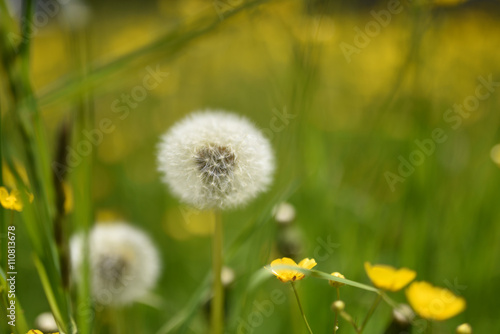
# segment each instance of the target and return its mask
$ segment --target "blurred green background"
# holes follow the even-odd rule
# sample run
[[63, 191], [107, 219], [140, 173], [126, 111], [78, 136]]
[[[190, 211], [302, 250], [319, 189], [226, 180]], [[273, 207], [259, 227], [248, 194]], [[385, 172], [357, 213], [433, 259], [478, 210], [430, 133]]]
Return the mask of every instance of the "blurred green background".
[[[161, 134], [186, 114], [198, 109], [221, 108], [247, 116], [271, 138], [278, 162], [273, 189], [244, 208], [224, 213], [226, 262], [236, 276], [228, 295], [228, 333], [237, 333], [237, 326], [259, 312], [255, 304], [270, 300], [271, 293], [277, 289], [284, 292], [287, 302], [275, 306], [271, 316], [264, 315], [254, 333], [304, 333], [303, 326], [289, 286], [271, 278], [254, 286], [253, 275], [272, 260], [283, 255], [277, 244], [283, 233], [272, 217], [272, 207], [283, 200], [295, 205], [297, 216], [294, 223], [301, 248], [295, 259], [317, 256], [317, 269], [328, 272], [339, 271], [348, 278], [369, 284], [363, 268], [364, 260], [416, 269], [418, 279], [451, 289], [468, 300], [466, 312], [434, 328], [434, 333], [452, 333], [459, 323], [470, 322], [476, 333], [494, 333], [500, 326], [498, 317], [500, 233], [500, 169], [490, 151], [500, 140], [500, 87], [496, 86], [459, 124], [446, 120], [447, 110], [474, 97], [481, 76], [500, 83], [500, 5], [498, 1], [402, 1], [386, 26], [379, 25], [371, 12], [389, 11], [387, 1], [267, 1], [236, 11], [245, 1], [160, 0], [156, 1], [91, 1], [86, 4], [90, 10], [87, 32], [73, 31], [61, 23], [62, 9], [35, 33], [32, 51], [32, 75], [49, 138], [55, 149], [56, 130], [74, 109], [76, 100], [85, 92], [91, 101], [96, 129], [102, 119], [110, 119], [114, 127], [93, 150], [92, 192], [97, 220], [125, 220], [146, 230], [158, 245], [163, 259], [163, 273], [155, 292], [162, 302], [159, 308], [137, 304], [124, 310], [130, 324], [129, 333], [156, 333], [192, 301], [210, 269], [210, 227], [205, 213], [190, 212], [168, 193], [156, 169], [156, 148]], [[49, 310], [30, 255], [30, 243], [19, 223], [18, 250], [18, 293], [30, 324], [39, 313]], [[332, 333], [333, 313], [329, 310], [336, 293], [325, 281], [308, 278], [297, 284], [314, 333]], [[407, 160], [420, 149], [415, 141], [429, 139], [436, 128], [442, 129], [447, 139], [436, 147], [411, 174], [391, 189], [385, 173], [399, 174], [400, 156]], [[144, 97], [117, 113], [123, 94], [137, 94], [149, 67], [169, 74]], [[340, 291], [350, 313], [362, 319], [375, 296], [347, 286]], [[88, 59], [90, 78], [88, 87], [74, 81], [76, 51], [83, 49]], [[190, 324], [172, 333], [204, 333], [207, 321], [202, 307], [187, 318]], [[370, 322], [368, 333], [381, 333], [390, 320], [390, 308], [383, 304]], [[369, 32], [362, 48], [356, 44], [357, 28], [364, 32], [370, 21], [380, 28]], [[140, 53], [135, 51], [170, 35], [168, 40]], [[358, 49], [346, 58], [345, 44]], [[354, 332], [342, 320], [340, 332]], [[277, 115], [287, 112], [291, 116], [282, 123]], [[2, 112], [8, 107], [8, 99], [0, 99]], [[5, 97], [7, 88], [3, 77], [0, 92]], [[336, 245], [330, 251], [322, 246], [326, 241]], [[404, 302], [403, 291], [393, 297]]]

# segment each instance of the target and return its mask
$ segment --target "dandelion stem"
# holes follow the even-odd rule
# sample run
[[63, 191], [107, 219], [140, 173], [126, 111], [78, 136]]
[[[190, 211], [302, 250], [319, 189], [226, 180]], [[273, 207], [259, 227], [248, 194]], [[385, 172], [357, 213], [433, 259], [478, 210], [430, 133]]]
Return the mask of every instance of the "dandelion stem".
[[362, 324], [361, 327], [359, 327], [358, 333], [361, 334], [365, 328], [366, 325], [369, 320], [373, 314], [380, 302], [382, 298], [382, 294], [378, 294], [378, 295], [371, 307]]
[[305, 323], [310, 334], [314, 334], [313, 333], [309, 325], [302, 307], [298, 294], [296, 290], [295, 285], [293, 281], [291, 281], [291, 283], [294, 293], [296, 297], [299, 308], [300, 311]]
[[222, 257], [222, 242], [223, 238], [222, 227], [222, 219], [220, 210], [214, 210], [215, 219], [212, 249], [213, 279], [213, 297], [211, 305], [211, 334], [223, 334], [223, 320], [224, 316], [223, 303], [224, 299], [223, 292], [223, 288], [221, 280], [221, 274], [223, 258]]

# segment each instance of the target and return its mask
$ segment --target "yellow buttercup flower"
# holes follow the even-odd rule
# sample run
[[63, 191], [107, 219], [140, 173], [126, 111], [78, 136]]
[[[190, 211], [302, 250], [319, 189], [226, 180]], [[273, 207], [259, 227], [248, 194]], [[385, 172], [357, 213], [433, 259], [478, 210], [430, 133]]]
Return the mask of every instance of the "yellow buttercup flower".
[[312, 259], [306, 258], [300, 261], [298, 265], [295, 261], [287, 257], [283, 257], [283, 258], [272, 261], [270, 266], [272, 272], [280, 281], [285, 282], [301, 280], [306, 276], [304, 274], [298, 271], [291, 269], [282, 269], [272, 268], [277, 266], [284, 265], [297, 267], [305, 269], [310, 269], [317, 265], [316, 260]]
[[427, 282], [423, 281], [421, 282], [413, 282], [406, 290], [406, 295], [410, 304], [417, 314], [426, 319], [433, 320], [445, 320], [454, 316], [461, 312], [465, 309], [466, 303], [464, 298], [456, 296], [450, 291], [444, 288], [435, 287]]
[[[39, 330], [37, 330], [31, 329], [33, 330], [30, 330], [26, 333], [29, 334], [43, 334], [43, 332]], [[54, 334], [59, 334], [59, 332], [55, 332], [57, 333], [51, 333]]]
[[20, 211], [18, 212], [22, 211], [23, 206], [21, 200], [18, 190], [14, 190], [9, 194], [8, 190], [4, 187], [0, 187], [0, 202], [2, 206], [6, 209]]
[[406, 268], [396, 269], [393, 267], [386, 265], [374, 265], [372, 266], [369, 262], [365, 262], [365, 269], [367, 274], [372, 282], [376, 287], [384, 290], [395, 291], [399, 291], [416, 277], [416, 272], [412, 270]]

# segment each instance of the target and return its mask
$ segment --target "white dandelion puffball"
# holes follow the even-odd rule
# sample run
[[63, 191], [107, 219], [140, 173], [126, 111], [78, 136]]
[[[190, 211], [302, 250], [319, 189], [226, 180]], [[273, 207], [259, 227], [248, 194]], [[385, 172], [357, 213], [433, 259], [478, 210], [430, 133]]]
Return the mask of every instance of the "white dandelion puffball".
[[159, 169], [163, 176], [163, 181], [169, 185], [171, 192], [183, 202], [200, 209], [218, 208], [223, 209], [232, 208], [245, 203], [267, 189], [271, 182], [274, 169], [274, 157], [270, 143], [258, 129], [249, 121], [245, 118], [228, 112], [207, 110], [189, 115], [174, 125], [162, 138], [159, 148], [158, 159]]
[[[158, 252], [148, 236], [138, 229], [122, 222], [104, 223], [95, 225], [90, 232], [88, 240], [89, 264], [93, 299], [99, 304], [106, 305], [121, 305], [128, 304], [141, 298], [156, 284], [160, 271], [160, 260]], [[81, 266], [83, 259], [83, 235], [75, 235], [71, 240], [71, 260], [76, 280], [82, 281]]]

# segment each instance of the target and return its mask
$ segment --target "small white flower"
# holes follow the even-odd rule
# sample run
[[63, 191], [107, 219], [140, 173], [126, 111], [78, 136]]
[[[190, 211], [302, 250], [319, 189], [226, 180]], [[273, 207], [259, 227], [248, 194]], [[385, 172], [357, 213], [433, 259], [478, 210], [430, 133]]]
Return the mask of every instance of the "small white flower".
[[[115, 223], [96, 224], [90, 232], [88, 240], [89, 261], [90, 265], [92, 293], [95, 300], [98, 304], [120, 305], [127, 304], [137, 300], [145, 295], [156, 284], [160, 271], [160, 261], [158, 253], [148, 236], [141, 231], [125, 223], [119, 222]], [[77, 281], [81, 281], [81, 266], [83, 258], [83, 235], [75, 235], [71, 240], [71, 257], [73, 269]]]
[[223, 209], [235, 207], [245, 203], [267, 189], [271, 182], [274, 169], [274, 158], [270, 143], [258, 129], [245, 118], [226, 112], [209, 110], [191, 114], [173, 126], [162, 138], [159, 148], [158, 159], [159, 169], [163, 174], [163, 179], [169, 186], [173, 194], [177, 196], [181, 201], [189, 204], [199, 209], [219, 208]]

